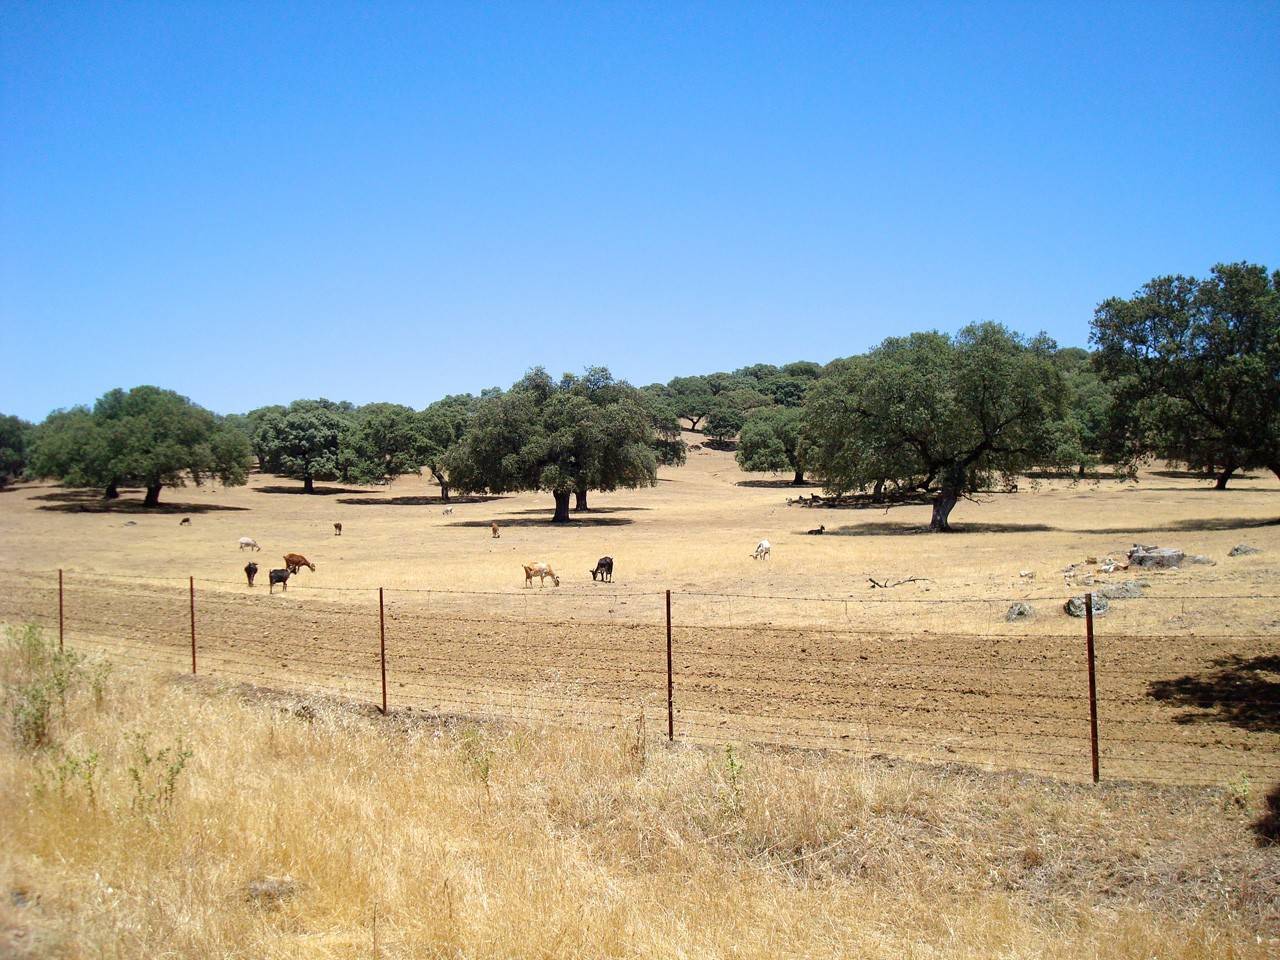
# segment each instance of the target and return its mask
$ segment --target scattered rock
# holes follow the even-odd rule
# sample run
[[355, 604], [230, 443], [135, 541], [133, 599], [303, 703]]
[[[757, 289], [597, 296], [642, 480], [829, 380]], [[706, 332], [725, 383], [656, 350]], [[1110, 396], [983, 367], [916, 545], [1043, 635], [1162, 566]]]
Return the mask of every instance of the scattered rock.
[[298, 883], [288, 875], [279, 877], [269, 876], [250, 882], [247, 886], [246, 898], [263, 906], [272, 907], [278, 906], [282, 902], [297, 893]]
[[1149, 569], [1170, 569], [1179, 567], [1185, 558], [1184, 551], [1172, 548], [1151, 547], [1140, 545], [1135, 545], [1129, 553], [1129, 560], [1131, 565]]
[[1035, 572], [1030, 570], [1023, 570], [1019, 572], [1019, 577], [1023, 578], [1034, 579], [1035, 577]]
[[[1098, 592], [1102, 597], [1110, 599], [1128, 599], [1142, 597], [1144, 588], [1136, 581], [1130, 580], [1105, 585]], [[1095, 596], [1095, 613], [1098, 600]]]
[[1204, 555], [1191, 555], [1186, 558], [1186, 562], [1190, 564], [1203, 565], [1216, 565], [1217, 562]]
[[[1082, 618], [1086, 616], [1086, 602], [1084, 596], [1077, 596], [1069, 599], [1064, 605], [1064, 609], [1068, 615]], [[1105, 596], [1095, 595], [1093, 599], [1093, 613], [1095, 617], [1105, 615], [1109, 608], [1109, 601]]]
[[1233, 557], [1260, 553], [1261, 549], [1242, 543], [1237, 545], [1230, 550], [1228, 555]]
[[124, 522], [123, 526], [135, 526], [137, 525], [136, 521], [131, 520]]
[[1030, 619], [1034, 618], [1034, 608], [1028, 603], [1019, 601], [1012, 604], [1006, 613], [1004, 619], [1009, 622], [1013, 622]]

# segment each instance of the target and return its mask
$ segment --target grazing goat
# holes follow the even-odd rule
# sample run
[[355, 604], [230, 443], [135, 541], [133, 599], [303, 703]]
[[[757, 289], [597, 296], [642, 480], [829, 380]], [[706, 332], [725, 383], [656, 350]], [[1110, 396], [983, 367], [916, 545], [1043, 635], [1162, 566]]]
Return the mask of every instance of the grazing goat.
[[190, 525], [192, 520], [188, 517], [185, 517], [180, 520], [180, 526], [185, 525]]
[[762, 539], [758, 544], [754, 552], [751, 556], [754, 559], [767, 559], [771, 549], [771, 543], [766, 539]]
[[254, 562], [251, 561], [246, 565], [244, 569], [248, 582], [248, 586], [252, 588], [254, 584], [254, 580], [258, 570], [258, 565]]
[[238, 543], [241, 550], [248, 548], [252, 551], [257, 551], [261, 549], [258, 543], [253, 538], [245, 537], [240, 537]]
[[287, 582], [292, 572], [290, 569], [274, 569], [269, 571], [269, 592], [273, 593], [274, 585], [278, 583], [282, 585], [282, 590], [287, 591]]
[[334, 526], [335, 536], [342, 536], [342, 522], [336, 522], [332, 525]]
[[283, 556], [287, 568], [291, 574], [297, 574], [302, 566], [306, 566], [314, 573], [317, 566], [302, 555], [294, 553], [290, 553]]
[[535, 563], [523, 565], [526, 582], [525, 587], [531, 587], [532, 580], [534, 576], [538, 576], [540, 581], [540, 589], [544, 584], [545, 578], [550, 577], [557, 588], [560, 584], [560, 579], [553, 571], [549, 564], [542, 562], [535, 562]]
[[491, 524], [491, 535], [494, 540], [500, 538], [500, 532], [498, 524], [494, 520]]
[[812, 535], [821, 535], [825, 533], [825, 525], [820, 525], [820, 527], [815, 529], [811, 529], [807, 531], [807, 534]]
[[613, 557], [606, 556], [599, 559], [595, 569], [590, 571], [594, 582], [599, 574], [600, 582], [612, 582], [613, 566]]
[[442, 513], [443, 516], [452, 516], [454, 512], [454, 508], [452, 506], [448, 506], [443, 508]]

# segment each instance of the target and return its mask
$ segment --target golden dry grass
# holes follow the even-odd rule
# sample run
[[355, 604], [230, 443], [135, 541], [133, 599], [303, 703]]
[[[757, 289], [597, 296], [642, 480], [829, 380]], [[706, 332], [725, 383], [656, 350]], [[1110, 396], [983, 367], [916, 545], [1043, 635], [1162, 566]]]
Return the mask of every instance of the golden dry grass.
[[[551, 500], [547, 494], [520, 494], [478, 503], [458, 503], [449, 518], [432, 499], [439, 489], [416, 476], [379, 488], [318, 484], [324, 495], [303, 496], [299, 482], [254, 474], [248, 486], [165, 489], [168, 513], [141, 513], [138, 490], [113, 505], [104, 505], [94, 493], [27, 484], [0, 495], [0, 565], [11, 568], [223, 579], [239, 585], [247, 556], [236, 549], [239, 536], [253, 536], [264, 548], [257, 558], [265, 571], [289, 551], [301, 552], [318, 565], [299, 582], [314, 586], [509, 590], [523, 587], [522, 562], [546, 559], [563, 574], [562, 606], [571, 598], [591, 612], [603, 589], [587, 573], [602, 554], [616, 557], [618, 591], [684, 590], [816, 596], [870, 595], [867, 575], [895, 580], [912, 575], [932, 580], [896, 589], [894, 595], [968, 599], [1024, 589], [1019, 570], [1035, 571], [1039, 586], [1062, 589], [1061, 568], [1086, 557], [1122, 551], [1135, 541], [1176, 546], [1217, 559], [1220, 566], [1163, 574], [1169, 592], [1278, 592], [1280, 569], [1280, 481], [1268, 473], [1237, 477], [1228, 491], [1215, 493], [1208, 482], [1169, 471], [1143, 473], [1139, 483], [1023, 479], [1017, 494], [995, 493], [958, 505], [952, 519], [961, 532], [951, 536], [916, 535], [929, 518], [928, 505], [853, 510], [787, 507], [786, 499], [819, 488], [790, 488], [781, 478], [741, 472], [728, 452], [698, 448], [683, 468], [664, 469], [655, 488], [592, 495], [590, 515], [568, 526], [550, 526]], [[1246, 563], [1226, 562], [1226, 551], [1243, 539], [1265, 551]], [[762, 536], [774, 544], [768, 563], [751, 562], [748, 556]], [[502, 524], [501, 540], [490, 539], [490, 520]], [[831, 535], [810, 538], [805, 532], [822, 524]], [[344, 536], [333, 537], [333, 521], [344, 523]], [[178, 528], [183, 515], [192, 516], [192, 526]]]
[[[25, 751], [6, 735], [0, 753], [0, 954], [16, 957], [972, 957], [1250, 958], [1275, 956], [1280, 932], [1277, 853], [1256, 846], [1250, 828], [1259, 799], [1214, 791], [1123, 786], [1081, 787], [1028, 778], [865, 764], [842, 758], [663, 746], [633, 729], [593, 735], [534, 725], [492, 726], [388, 719], [321, 702], [242, 694], [209, 681], [182, 682], [122, 667], [109, 680], [99, 703], [87, 690], [74, 691], [55, 746]], [[152, 750], [184, 743], [193, 753], [168, 808], [131, 809], [134, 736]], [[56, 785], [59, 757], [100, 755], [92, 803], [83, 781]], [[274, 905], [246, 897], [251, 881], [284, 875], [297, 882], [297, 892]], [[5, 679], [17, 676], [10, 653]]]

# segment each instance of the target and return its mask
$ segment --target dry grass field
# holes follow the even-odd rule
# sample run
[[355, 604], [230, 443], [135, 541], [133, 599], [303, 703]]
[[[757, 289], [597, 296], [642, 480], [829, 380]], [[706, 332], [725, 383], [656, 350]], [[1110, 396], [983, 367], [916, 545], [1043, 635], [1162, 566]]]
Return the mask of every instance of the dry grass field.
[[54, 704], [44, 746], [26, 749], [9, 736], [0, 741], [0, 955], [13, 958], [166, 957], [287, 958], [907, 957], [1222, 960], [1274, 957], [1280, 938], [1277, 848], [1258, 845], [1256, 800], [1238, 791], [1111, 784], [1093, 787], [957, 768], [903, 768], [838, 756], [656, 745], [633, 726], [601, 735], [534, 723], [509, 725], [397, 718], [308, 698], [246, 694], [213, 680], [190, 682], [124, 664], [103, 677], [94, 664], [69, 665], [26, 641], [0, 653], [0, 676], [9, 691], [28, 689], [56, 673], [64, 677], [65, 711]]
[[[1280, 940], [1280, 862], [1258, 829], [1279, 776], [1280, 484], [1259, 474], [1220, 494], [1175, 470], [1144, 474], [1137, 484], [1021, 480], [1020, 490], [956, 508], [956, 535], [923, 535], [928, 506], [860, 509], [786, 506], [798, 491], [767, 477], [741, 475], [728, 453], [699, 449], [653, 489], [592, 496], [589, 515], [553, 529], [547, 498], [528, 495], [458, 502], [448, 518], [423, 480], [302, 496], [291, 481], [255, 476], [247, 488], [167, 490], [164, 513], [37, 484], [0, 493], [0, 622], [35, 621], [57, 636], [57, 569], [64, 569], [68, 648], [112, 663], [106, 681], [75, 683], [46, 747], [27, 751], [6, 737], [0, 762], [0, 956], [453, 957], [1272, 957]], [[1087, 785], [1088, 731], [1083, 622], [1061, 612], [1065, 597], [1132, 578], [1146, 580], [1143, 597], [1116, 601], [1097, 625], [1103, 784]], [[1171, 571], [1099, 573], [1099, 562], [1136, 542], [1175, 546], [1216, 561]], [[665, 745], [665, 590], [673, 590], [677, 744]], [[391, 717], [378, 716], [378, 587], [385, 588]], [[264, 575], [285, 551], [303, 552], [318, 565], [269, 596]], [[200, 677], [182, 679], [190, 664], [188, 575], [196, 578]], [[524, 589], [521, 562], [551, 561], [563, 585]], [[259, 586], [244, 586], [239, 536], [261, 542]], [[8, 690], [34, 669], [10, 648], [3, 663]], [[586, 572], [602, 554], [616, 558], [616, 583], [594, 583]], [[280, 900], [248, 892], [264, 877], [289, 877]], [[1007, 623], [1003, 612], [1020, 597], [1036, 607], [1033, 620]], [[166, 791], [165, 773], [182, 747], [191, 750]], [[761, 536], [774, 544], [767, 562], [747, 556]], [[867, 580], [919, 580], [875, 590]], [[1229, 558], [1241, 541], [1262, 552]]]
[[[135, 494], [108, 506], [91, 492], [30, 485], [0, 494], [0, 618], [56, 624], [56, 569], [65, 570], [67, 636], [132, 659], [190, 669], [188, 575], [196, 577], [200, 672], [273, 688], [336, 693], [366, 702], [379, 700], [377, 587], [385, 587], [390, 707], [454, 715], [512, 717], [616, 728], [643, 711], [654, 729], [666, 726], [664, 590], [672, 589], [678, 735], [703, 742], [749, 741], [1087, 778], [1090, 769], [1083, 622], [1061, 611], [1066, 597], [1135, 578], [1147, 583], [1140, 598], [1118, 599], [1096, 624], [1103, 776], [1204, 784], [1280, 779], [1280, 713], [1276, 705], [1276, 639], [1280, 634], [1280, 484], [1271, 476], [1240, 477], [1226, 493], [1173, 469], [1144, 473], [1137, 483], [1022, 479], [1018, 493], [995, 493], [957, 508], [955, 535], [921, 534], [929, 507], [824, 508], [787, 506], [787, 498], [818, 492], [739, 472], [729, 453], [697, 448], [684, 468], [664, 471], [655, 489], [591, 495], [591, 510], [569, 526], [552, 527], [545, 495], [461, 499], [445, 517], [432, 487], [413, 477], [384, 488], [323, 487], [308, 497], [295, 482], [257, 475], [245, 488], [167, 490], [165, 512], [141, 513]], [[1170, 571], [1098, 570], [1135, 542], [1175, 546], [1215, 561]], [[266, 572], [287, 551], [303, 552], [318, 566], [293, 578], [288, 594], [267, 595]], [[521, 562], [546, 559], [562, 574], [562, 585], [524, 589]], [[262, 543], [258, 586], [244, 585], [241, 535]], [[587, 571], [606, 553], [616, 560], [614, 584], [593, 582]], [[1034, 605], [1033, 620], [1008, 624], [1004, 613], [1019, 598]], [[774, 544], [767, 562], [748, 557], [761, 536]], [[920, 579], [888, 589], [874, 589], [868, 580]], [[1262, 551], [1242, 558], [1227, 555], [1241, 541]]]

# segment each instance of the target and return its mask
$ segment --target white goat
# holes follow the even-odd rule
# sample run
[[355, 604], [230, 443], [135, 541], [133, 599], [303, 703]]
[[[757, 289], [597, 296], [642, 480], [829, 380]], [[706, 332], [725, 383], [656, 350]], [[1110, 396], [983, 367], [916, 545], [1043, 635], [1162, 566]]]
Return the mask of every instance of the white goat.
[[454, 507], [448, 506], [443, 508], [442, 513], [443, 516], [452, 516], [454, 512]]
[[248, 548], [254, 551], [260, 550], [261, 549], [257, 542], [253, 538], [245, 537], [240, 537], [238, 543], [241, 550]]
[[758, 544], [753, 554], [751, 555], [752, 559], [767, 559], [771, 549], [771, 545], [768, 539], [762, 539]]

